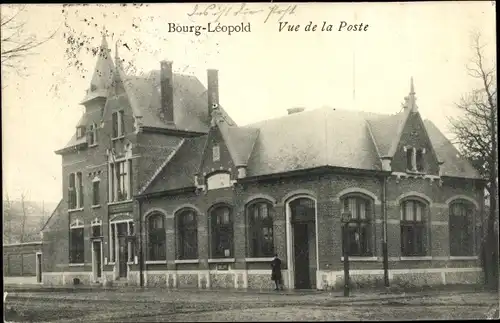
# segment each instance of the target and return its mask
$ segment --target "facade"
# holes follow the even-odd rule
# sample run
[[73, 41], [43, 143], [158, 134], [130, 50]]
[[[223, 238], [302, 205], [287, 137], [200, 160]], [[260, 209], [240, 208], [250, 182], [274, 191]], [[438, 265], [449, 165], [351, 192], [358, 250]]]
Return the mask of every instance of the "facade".
[[275, 252], [283, 260], [284, 285], [291, 289], [331, 289], [343, 286], [342, 214], [350, 213], [351, 219], [346, 235], [349, 242], [352, 281], [360, 285], [383, 284], [382, 242], [387, 240], [390, 282], [406, 286], [480, 282], [481, 276], [478, 254], [482, 219], [484, 182], [468, 162], [460, 157], [454, 147], [430, 121], [423, 120], [418, 110], [413, 84], [401, 112], [390, 115], [322, 108], [316, 110], [290, 109], [287, 116], [239, 127], [219, 104], [217, 70], [207, 70], [207, 90], [197, 78], [172, 72], [172, 62], [161, 62], [160, 69], [144, 77], [128, 76], [123, 71], [117, 56], [113, 63], [105, 38], [87, 95], [82, 103], [86, 109], [69, 143], [56, 153], [62, 155], [63, 199], [43, 230], [43, 284], [73, 284], [76, 277], [83, 284], [122, 284], [184, 288], [272, 288], [269, 263]]

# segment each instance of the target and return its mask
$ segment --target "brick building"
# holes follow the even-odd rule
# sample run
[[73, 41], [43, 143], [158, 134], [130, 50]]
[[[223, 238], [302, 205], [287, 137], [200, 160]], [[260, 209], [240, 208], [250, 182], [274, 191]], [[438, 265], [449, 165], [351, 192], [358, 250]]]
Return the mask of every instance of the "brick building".
[[382, 241], [387, 238], [390, 281], [394, 283], [422, 285], [478, 282], [481, 278], [478, 256], [484, 185], [478, 174], [435, 126], [420, 116], [412, 83], [402, 111], [389, 115], [324, 108], [308, 111], [298, 108], [290, 109], [287, 116], [238, 127], [218, 102], [218, 75], [216, 70], [208, 70], [207, 90], [196, 77], [173, 73], [171, 62], [161, 62], [160, 70], [141, 77], [125, 75], [117, 57], [113, 62], [105, 38], [87, 95], [83, 101], [85, 111], [69, 143], [56, 153], [62, 155], [63, 199], [43, 230], [43, 281], [47, 284], [71, 284], [76, 277], [83, 283], [164, 285], [169, 287], [218, 288], [271, 288], [269, 260], [276, 252], [284, 262], [283, 276], [286, 287], [327, 289], [342, 286], [343, 274], [341, 214], [349, 210], [352, 219], [348, 232], [353, 282], [370, 284], [382, 281]]

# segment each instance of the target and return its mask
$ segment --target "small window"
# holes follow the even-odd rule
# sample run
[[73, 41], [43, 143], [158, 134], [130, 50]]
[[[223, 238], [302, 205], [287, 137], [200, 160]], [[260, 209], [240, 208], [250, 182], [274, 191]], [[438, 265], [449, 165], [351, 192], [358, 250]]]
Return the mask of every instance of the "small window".
[[113, 138], [118, 138], [124, 135], [125, 131], [124, 115], [124, 111], [122, 110], [120, 111], [114, 112], [112, 115], [112, 134]]
[[79, 139], [83, 137], [85, 133], [85, 128], [81, 126], [78, 126], [77, 129], [77, 139]]
[[212, 149], [213, 155], [213, 161], [219, 161], [220, 159], [220, 149], [219, 145], [214, 145]]
[[412, 170], [414, 169], [413, 164], [413, 151], [414, 149], [410, 147], [409, 146], [406, 150], [406, 166], [407, 170]]
[[97, 145], [97, 125], [94, 123], [90, 125], [88, 134], [89, 138], [89, 146], [93, 146]]
[[423, 159], [424, 153], [424, 149], [416, 149], [416, 170], [419, 172], [423, 172], [424, 170], [424, 157]]
[[92, 225], [92, 237], [100, 237], [101, 235], [101, 225]]
[[68, 209], [73, 210], [71, 209], [76, 209], [77, 205], [76, 187], [75, 184], [75, 174], [73, 173], [72, 172], [69, 176], [68, 196]]
[[100, 182], [99, 180], [95, 180], [94, 182], [93, 180], [93, 206], [97, 206], [100, 205]]

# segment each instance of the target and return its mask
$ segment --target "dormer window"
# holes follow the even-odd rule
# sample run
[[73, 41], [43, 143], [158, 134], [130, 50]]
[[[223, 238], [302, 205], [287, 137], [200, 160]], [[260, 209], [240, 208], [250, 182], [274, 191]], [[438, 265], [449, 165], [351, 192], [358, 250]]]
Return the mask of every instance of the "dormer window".
[[90, 125], [89, 130], [89, 146], [93, 146], [97, 145], [97, 125], [94, 123]]
[[407, 171], [414, 172], [424, 172], [424, 160], [425, 148], [405, 147], [406, 159], [406, 167]]
[[124, 136], [125, 131], [124, 122], [124, 111], [122, 110], [120, 111], [113, 112], [112, 117], [112, 132], [113, 138], [119, 138], [123, 136]]
[[220, 159], [220, 149], [219, 145], [214, 145], [212, 149], [213, 161], [216, 162], [214, 161], [219, 161]]
[[76, 135], [78, 140], [79, 139], [83, 137], [85, 132], [85, 128], [82, 126], [78, 126], [76, 130], [77, 130]]

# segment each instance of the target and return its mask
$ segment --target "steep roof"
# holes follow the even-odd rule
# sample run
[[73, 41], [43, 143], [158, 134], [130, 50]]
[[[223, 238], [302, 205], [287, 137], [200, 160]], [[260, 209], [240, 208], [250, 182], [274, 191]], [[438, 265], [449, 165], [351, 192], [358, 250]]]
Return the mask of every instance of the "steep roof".
[[470, 163], [467, 159], [461, 156], [456, 148], [432, 122], [428, 120], [424, 120], [424, 124], [437, 155], [440, 160], [444, 161], [443, 165], [441, 165], [441, 171], [444, 176], [471, 178], [481, 178], [479, 173]]

